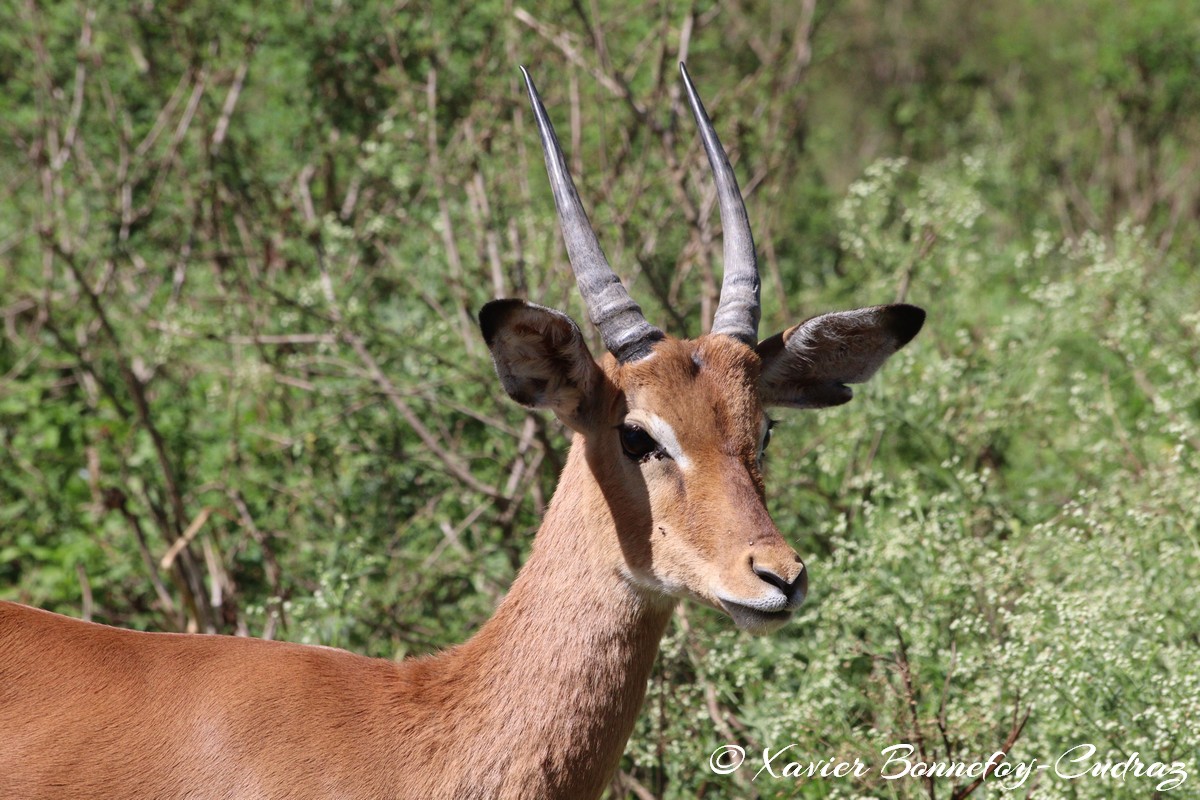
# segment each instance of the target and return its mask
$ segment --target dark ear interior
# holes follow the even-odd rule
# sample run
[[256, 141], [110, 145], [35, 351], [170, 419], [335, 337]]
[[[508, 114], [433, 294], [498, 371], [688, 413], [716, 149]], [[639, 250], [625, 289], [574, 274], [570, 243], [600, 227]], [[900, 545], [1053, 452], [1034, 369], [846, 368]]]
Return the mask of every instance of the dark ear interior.
[[511, 315], [532, 305], [520, 299], [497, 299], [487, 303], [481, 308], [478, 316], [481, 332], [486, 345], [491, 349], [505, 322]]
[[484, 339], [491, 352], [496, 371], [506, 392], [516, 401], [527, 408], [550, 408], [568, 425], [575, 428], [589, 411], [604, 376], [588, 349], [579, 328], [571, 318], [560, 312], [520, 300], [506, 299], [489, 302], [480, 311], [479, 320]]
[[853, 391], [847, 384], [866, 382], [888, 358], [914, 338], [924, 324], [925, 312], [914, 305], [894, 304], [826, 314], [808, 320], [761, 342], [756, 349], [763, 361], [760, 389], [763, 404], [801, 408], [827, 407], [844, 403], [853, 398]]

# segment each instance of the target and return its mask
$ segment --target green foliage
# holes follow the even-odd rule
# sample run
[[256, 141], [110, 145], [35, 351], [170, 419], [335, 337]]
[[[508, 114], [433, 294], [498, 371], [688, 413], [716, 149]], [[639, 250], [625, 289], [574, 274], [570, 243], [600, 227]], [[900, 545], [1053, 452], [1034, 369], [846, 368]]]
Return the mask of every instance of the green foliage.
[[[1093, 744], [1104, 758], [1195, 762], [1200, 694], [1194, 620], [1200, 597], [1200, 516], [1192, 499], [1200, 489], [1200, 420], [1197, 415], [1195, 276], [1146, 245], [1145, 231], [1130, 227], [1068, 243], [1036, 230], [1028, 244], [990, 245], [977, 229], [1004, 212], [979, 205], [995, 167], [974, 156], [920, 167], [891, 160], [868, 167], [842, 203], [843, 244], [854, 259], [845, 280], [859, 289], [881, 283], [919, 245], [912, 220], [940, 230], [938, 251], [922, 261], [913, 283], [949, 301], [932, 304], [930, 340], [893, 358], [883, 379], [852, 404], [807, 419], [802, 436], [785, 425], [776, 439], [769, 492], [780, 528], [793, 531], [811, 570], [813, 593], [798, 623], [766, 642], [689, 627], [664, 646], [666, 720], [651, 707], [635, 757], [650, 765], [656, 736], [672, 742], [663, 766], [677, 797], [693, 797], [714, 781], [701, 764], [730, 737], [706, 713], [706, 685], [746, 725], [732, 739], [748, 748], [747, 765], [729, 780], [728, 796], [794, 797], [926, 796], [923, 782], [881, 780], [882, 749], [922, 735], [932, 759], [984, 760], [1006, 740], [1015, 710], [1031, 715], [1009, 758], [1046, 763], [1079, 744]], [[778, 763], [861, 756], [876, 770], [866, 780], [749, 778], [762, 766], [762, 748], [792, 744], [798, 749]], [[1056, 797], [1141, 796], [1154, 784], [1041, 776], [1038, 785]], [[990, 782], [987, 796], [1026, 796], [1028, 785], [1009, 792]], [[796, 469], [788, 452], [809, 453]], [[937, 796], [949, 796], [952, 781], [944, 781]]]
[[[562, 252], [516, 65], [529, 64], [555, 118], [604, 248], [650, 317], [677, 335], [698, 335], [719, 282], [720, 242], [704, 164], [676, 90], [680, 41], [747, 193], [762, 262], [765, 334], [825, 309], [887, 302], [900, 293], [929, 310], [927, 329], [846, 407], [785, 417], [771, 452], [769, 505], [810, 566], [812, 595], [800, 620], [772, 638], [745, 638], [714, 612], [685, 607], [666, 638], [640, 721], [613, 797], [931, 797], [923, 780], [880, 780], [881, 748], [920, 739], [932, 758], [987, 759], [1028, 713], [1009, 759], [1045, 762], [1083, 742], [1109, 757], [1200, 763], [1200, 685], [1195, 618], [1200, 605], [1200, 279], [1196, 278], [1200, 23], [1190, 0], [1029, 2], [854, 3], [677, 5], [294, 3], [271, 9], [245, 4], [21, 4], [0, 33], [0, 322], [0, 596], [128, 627], [270, 635], [396, 658], [462, 641], [486, 619], [518, 570], [562, 465], [566, 437], [555, 421], [514, 408], [500, 393], [471, 315], [491, 296], [524, 296], [583, 317]], [[861, 757], [876, 769], [867, 778], [753, 779], [763, 748], [795, 743], [796, 760]], [[1011, 792], [990, 780], [974, 796], [1145, 797], [1154, 790], [1144, 779], [1064, 781], [1045, 773]], [[713, 775], [708, 757], [728, 742], [746, 747], [748, 763], [733, 775]], [[951, 797], [954, 780], [939, 779], [932, 795]]]

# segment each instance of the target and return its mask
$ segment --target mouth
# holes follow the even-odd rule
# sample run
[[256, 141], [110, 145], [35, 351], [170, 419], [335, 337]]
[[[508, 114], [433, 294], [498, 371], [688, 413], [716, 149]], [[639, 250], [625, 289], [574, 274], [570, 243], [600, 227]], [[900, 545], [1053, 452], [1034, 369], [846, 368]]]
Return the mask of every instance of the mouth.
[[730, 616], [738, 628], [754, 634], [761, 634], [774, 632], [792, 619], [794, 608], [789, 608], [781, 597], [779, 603], [764, 602], [760, 605], [752, 606], [725, 598], [718, 597], [721, 608]]

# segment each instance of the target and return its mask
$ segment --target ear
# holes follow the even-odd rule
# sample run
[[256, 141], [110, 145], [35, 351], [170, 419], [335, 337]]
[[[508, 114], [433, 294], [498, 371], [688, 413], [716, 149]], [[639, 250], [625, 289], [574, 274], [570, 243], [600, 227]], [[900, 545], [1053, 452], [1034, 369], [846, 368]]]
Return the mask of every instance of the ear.
[[845, 384], [866, 382], [888, 358], [911, 340], [922, 327], [926, 315], [922, 309], [910, 305], [896, 304], [825, 314], [811, 319], [761, 342], [756, 349], [763, 362], [759, 385], [763, 404], [799, 408], [813, 408], [839, 405], [850, 400], [854, 392]]
[[480, 310], [479, 319], [482, 333], [492, 355], [496, 371], [507, 394], [521, 405], [531, 408], [550, 408], [567, 426], [578, 430], [589, 415], [603, 380], [601, 369], [588, 350], [579, 328], [571, 318], [561, 312], [515, 299], [490, 301]]

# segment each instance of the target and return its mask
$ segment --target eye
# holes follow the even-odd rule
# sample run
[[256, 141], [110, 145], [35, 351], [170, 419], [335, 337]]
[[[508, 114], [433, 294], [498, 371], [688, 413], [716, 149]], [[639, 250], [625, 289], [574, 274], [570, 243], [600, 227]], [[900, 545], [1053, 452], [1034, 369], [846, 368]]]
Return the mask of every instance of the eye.
[[777, 421], [769, 418], [767, 420], [767, 425], [760, 448], [760, 453], [765, 452], [771, 441], [773, 429]]
[[626, 456], [636, 461], [640, 461], [657, 452], [661, 452], [659, 445], [645, 430], [638, 426], [627, 422], [619, 427], [619, 435], [622, 448]]

